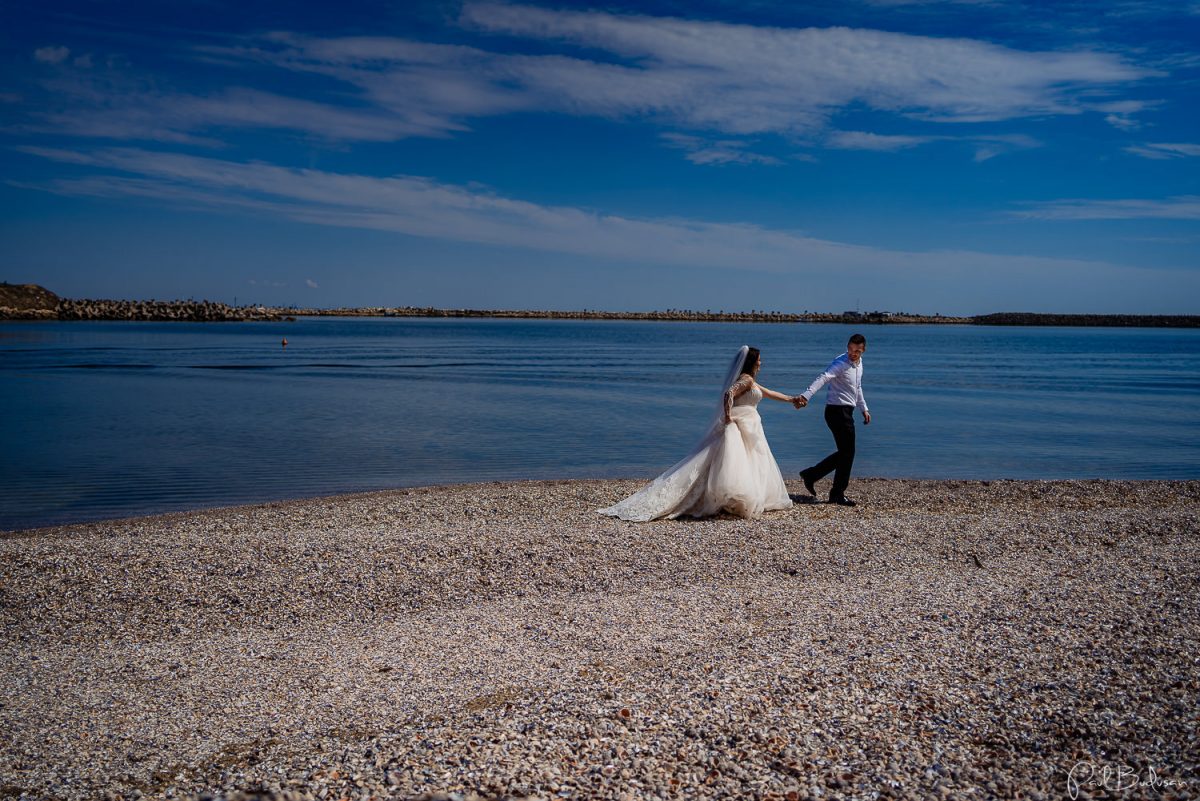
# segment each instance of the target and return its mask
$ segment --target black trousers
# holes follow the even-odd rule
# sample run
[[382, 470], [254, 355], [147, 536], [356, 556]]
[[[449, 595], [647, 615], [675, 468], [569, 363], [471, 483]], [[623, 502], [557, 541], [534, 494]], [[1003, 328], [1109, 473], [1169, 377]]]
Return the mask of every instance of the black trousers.
[[848, 486], [855, 453], [855, 427], [853, 415], [855, 406], [827, 405], [824, 414], [826, 423], [833, 435], [837, 450], [819, 463], [803, 471], [802, 475], [815, 483], [830, 473], [836, 471], [829, 497], [834, 500], [843, 497]]

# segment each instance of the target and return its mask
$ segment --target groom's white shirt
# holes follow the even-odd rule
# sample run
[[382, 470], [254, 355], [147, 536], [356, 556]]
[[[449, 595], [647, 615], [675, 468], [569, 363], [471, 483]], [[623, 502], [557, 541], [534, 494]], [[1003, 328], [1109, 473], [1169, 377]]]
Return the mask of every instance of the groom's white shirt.
[[862, 413], [869, 413], [862, 391], [863, 360], [860, 356], [857, 365], [851, 362], [847, 353], [843, 353], [832, 362], [821, 375], [817, 377], [802, 395], [807, 400], [811, 400], [812, 396], [828, 382], [827, 405], [856, 406]]

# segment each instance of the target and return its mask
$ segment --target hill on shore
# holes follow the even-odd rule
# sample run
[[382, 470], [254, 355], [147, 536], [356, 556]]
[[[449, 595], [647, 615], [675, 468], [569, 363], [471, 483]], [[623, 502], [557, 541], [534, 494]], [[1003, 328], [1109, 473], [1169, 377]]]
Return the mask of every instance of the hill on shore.
[[0, 284], [0, 308], [7, 308], [22, 311], [48, 311], [53, 312], [57, 309], [60, 299], [56, 294], [36, 284], [10, 284], [5, 282]]

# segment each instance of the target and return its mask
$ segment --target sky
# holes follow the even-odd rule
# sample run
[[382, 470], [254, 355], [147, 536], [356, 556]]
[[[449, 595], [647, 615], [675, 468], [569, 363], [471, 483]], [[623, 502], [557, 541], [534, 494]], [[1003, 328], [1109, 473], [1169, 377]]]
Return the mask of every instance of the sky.
[[15, 0], [0, 7], [0, 281], [37, 284], [70, 298], [180, 298], [305, 307], [390, 306], [514, 309], [881, 311], [958, 315], [998, 312], [1200, 314], [1200, 0], [1082, 0], [1073, 3], [990, 0], [658, 0], [585, 3], [422, 0], [391, 2]]

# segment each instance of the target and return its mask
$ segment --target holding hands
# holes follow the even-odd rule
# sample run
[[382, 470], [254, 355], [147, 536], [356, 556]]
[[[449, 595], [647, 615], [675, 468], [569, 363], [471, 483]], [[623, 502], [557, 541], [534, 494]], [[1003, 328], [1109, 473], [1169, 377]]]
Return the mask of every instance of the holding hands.
[[790, 399], [795, 409], [800, 409], [806, 407], [808, 403], [807, 399], [802, 396], [804, 395], [797, 395]]

